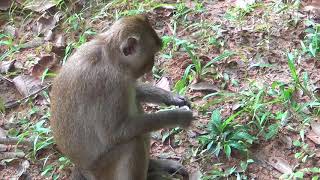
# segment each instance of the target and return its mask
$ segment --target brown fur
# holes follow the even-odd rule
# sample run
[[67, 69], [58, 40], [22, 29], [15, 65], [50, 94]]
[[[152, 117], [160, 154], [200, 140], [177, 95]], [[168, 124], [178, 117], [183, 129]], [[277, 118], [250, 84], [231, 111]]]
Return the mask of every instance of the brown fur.
[[51, 125], [55, 141], [62, 153], [69, 157], [75, 165], [76, 172], [86, 179], [129, 180], [146, 180], [149, 163], [149, 138], [148, 133], [161, 128], [178, 126], [185, 127], [189, 126], [192, 120], [192, 111], [180, 109], [149, 114], [144, 114], [139, 104], [142, 101], [150, 101], [169, 104], [182, 105], [188, 104], [184, 98], [151, 86], [136, 84], [136, 79], [152, 69], [154, 62], [154, 55], [161, 47], [161, 41], [144, 16], [124, 17], [118, 21], [106, 32], [101, 34], [91, 41], [82, 45], [68, 60], [55, 80], [52, 90], [51, 108], [52, 112]]

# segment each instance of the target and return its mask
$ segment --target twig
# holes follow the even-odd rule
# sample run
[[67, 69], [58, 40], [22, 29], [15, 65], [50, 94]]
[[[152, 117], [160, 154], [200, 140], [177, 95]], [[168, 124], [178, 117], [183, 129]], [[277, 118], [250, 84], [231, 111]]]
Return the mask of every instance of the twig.
[[32, 141], [28, 139], [24, 139], [22, 140], [18, 138], [12, 137], [0, 137], [0, 144], [11, 145], [15, 145], [19, 143], [19, 145], [32, 146], [33, 144], [33, 142]]
[[19, 158], [23, 158], [25, 155], [25, 153], [23, 152], [3, 152], [5, 153], [0, 153], [0, 160], [7, 159]]
[[9, 83], [13, 84], [13, 81], [12, 80], [1, 75], [0, 74], [0, 78], [4, 80], [9, 82]]
[[5, 105], [5, 109], [8, 109], [18, 106], [19, 104], [32, 96], [33, 96], [50, 87], [52, 85], [50, 84], [46, 86], [45, 86], [42, 88], [38, 90], [23, 98], [22, 99], [11, 102], [7, 102]]

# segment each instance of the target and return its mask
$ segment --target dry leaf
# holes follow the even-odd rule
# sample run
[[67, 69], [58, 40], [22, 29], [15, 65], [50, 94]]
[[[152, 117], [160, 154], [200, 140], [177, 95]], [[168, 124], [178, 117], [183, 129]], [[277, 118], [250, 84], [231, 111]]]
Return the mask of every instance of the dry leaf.
[[158, 87], [168, 91], [170, 91], [170, 87], [169, 83], [170, 85], [168, 78], [164, 77], [162, 77], [159, 82], [156, 83], [156, 87]]
[[284, 143], [284, 145], [285, 145], [287, 149], [291, 149], [293, 144], [292, 138], [290, 136], [284, 135], [282, 137], [282, 134], [279, 138], [282, 143]]
[[18, 91], [25, 97], [41, 89], [41, 82], [40, 80], [28, 75], [19, 75], [13, 79], [13, 81]]
[[57, 63], [57, 58], [56, 60], [55, 56], [49, 55], [47, 56], [42, 56], [38, 62], [32, 67], [31, 71], [31, 75], [34, 77], [41, 77], [45, 70], [48, 68], [50, 69], [51, 68]]
[[49, 30], [50, 31], [54, 29], [59, 21], [62, 14], [61, 13], [57, 13], [53, 16], [42, 15], [37, 21], [36, 24], [34, 31], [35, 30], [37, 34], [47, 34]]
[[47, 41], [51, 41], [53, 38], [53, 31], [51, 30], [47, 30], [49, 31], [45, 32], [44, 36], [44, 40]]
[[28, 160], [24, 160], [19, 166], [17, 171], [16, 178], [20, 178], [23, 174], [25, 174], [27, 170], [30, 166], [30, 164]]
[[315, 121], [311, 122], [311, 127], [313, 132], [319, 136], [320, 136], [320, 123]]
[[282, 158], [278, 157], [270, 157], [268, 160], [269, 164], [271, 165], [280, 172], [284, 174], [291, 174], [293, 172], [292, 168], [286, 160]]
[[25, 0], [18, 0], [16, 1], [23, 5], [26, 9], [30, 9], [30, 10], [38, 12], [42, 12], [56, 5], [54, 0], [31, 0], [33, 1]]
[[12, 71], [12, 69], [14, 66], [15, 60], [13, 61], [4, 61], [0, 62], [0, 73], [8, 73], [11, 69]]
[[202, 174], [200, 170], [195, 170], [197, 171], [192, 172], [190, 176], [190, 180], [201, 180]]
[[55, 40], [54, 46], [59, 47], [65, 47], [65, 39], [63, 35], [64, 34], [58, 34], [56, 37], [56, 42]]
[[318, 144], [319, 146], [320, 142], [320, 136], [318, 136], [315, 132], [311, 131], [306, 135], [307, 137], [308, 138], [316, 144]]
[[198, 82], [200, 83], [192, 84], [190, 87], [191, 90], [194, 91], [204, 91], [214, 93], [214, 92], [218, 92], [219, 90], [219, 88], [212, 84], [208, 82]]
[[17, 37], [18, 36], [18, 32], [16, 28], [14, 26], [10, 25], [6, 25], [4, 28], [4, 30], [6, 34], [10, 34], [12, 37]]
[[236, 6], [241, 8], [245, 8], [250, 5], [254, 4], [256, 1], [257, 0], [236, 0], [235, 3]]
[[34, 39], [21, 45], [21, 48], [24, 49], [37, 47], [43, 45], [44, 41], [44, 39], [40, 38], [34, 38]]
[[313, 1], [307, 4], [304, 8], [304, 10], [308, 11], [319, 10], [320, 8], [320, 0], [313, 0]]

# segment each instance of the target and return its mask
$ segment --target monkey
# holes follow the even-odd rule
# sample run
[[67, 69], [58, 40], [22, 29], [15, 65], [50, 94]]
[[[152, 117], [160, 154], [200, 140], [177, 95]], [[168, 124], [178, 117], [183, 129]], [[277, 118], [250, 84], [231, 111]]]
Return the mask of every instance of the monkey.
[[[192, 112], [188, 107], [189, 102], [183, 97], [149, 85], [144, 85], [136, 82], [139, 78], [152, 69], [155, 59], [155, 54], [161, 49], [162, 41], [150, 24], [147, 17], [143, 15], [122, 17], [118, 20], [106, 31], [80, 46], [68, 59], [55, 79], [51, 91], [51, 117], [50, 122], [55, 142], [59, 150], [71, 160], [75, 166], [70, 178], [77, 179], [98, 180], [102, 179], [115, 180], [146, 180], [149, 173], [156, 167], [168, 172], [171, 168], [185, 172], [178, 163], [167, 163], [163, 161], [149, 160], [150, 141], [149, 133], [162, 128], [180, 127], [187, 128], [194, 119]], [[155, 113], [143, 113], [140, 102], [148, 102], [163, 103], [169, 105], [184, 106], [173, 110], [160, 111]], [[165, 167], [169, 164], [173, 167]]]

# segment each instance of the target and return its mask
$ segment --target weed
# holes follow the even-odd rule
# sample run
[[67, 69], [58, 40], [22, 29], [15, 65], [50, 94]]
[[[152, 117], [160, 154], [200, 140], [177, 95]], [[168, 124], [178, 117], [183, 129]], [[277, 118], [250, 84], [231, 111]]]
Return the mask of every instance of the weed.
[[212, 112], [211, 119], [208, 130], [208, 134], [199, 137], [200, 143], [205, 147], [207, 151], [211, 152], [217, 156], [219, 156], [221, 149], [229, 159], [230, 158], [232, 149], [236, 149], [242, 152], [246, 152], [247, 150], [248, 144], [252, 144], [256, 138], [250, 135], [247, 130], [245, 126], [233, 123], [234, 119], [238, 116], [244, 112], [244, 110], [239, 111], [229, 117], [223, 121], [221, 118], [219, 109]]
[[19, 52], [20, 48], [20, 47], [18, 44], [17, 46], [13, 36], [12, 35], [4, 34], [0, 34], [0, 46], [6, 46], [6, 50], [5, 51], [0, 57], [0, 61], [2, 61], [6, 58], [9, 57], [9, 58], [13, 56], [16, 52]]
[[235, 53], [227, 51], [224, 52], [218, 56], [214, 58], [203, 66], [202, 67], [201, 61], [198, 57], [194, 55], [194, 54], [188, 46], [184, 45], [184, 47], [186, 50], [192, 61], [192, 64], [190, 65], [192, 70], [192, 72], [194, 72], [196, 82], [200, 81], [202, 80], [204, 75], [205, 75], [209, 72], [208, 69], [213, 63], [217, 62], [230, 57], [234, 55]]
[[247, 177], [243, 174], [246, 172], [248, 165], [254, 162], [252, 159], [248, 159], [248, 160], [240, 162], [240, 167], [242, 170], [241, 172], [236, 169], [238, 168], [234, 167], [228, 168], [223, 168], [219, 167], [223, 164], [217, 164], [213, 165], [214, 169], [210, 171], [203, 177], [201, 178], [204, 180], [209, 180], [216, 179], [227, 178], [227, 180], [229, 176], [234, 175], [238, 178], [236, 179], [247, 179]]
[[310, 54], [313, 57], [318, 57], [318, 59], [319, 59], [318, 55], [320, 51], [320, 24], [317, 24], [310, 20], [309, 20], [305, 22], [306, 26], [308, 26], [308, 28], [306, 30], [307, 35], [306, 33], [305, 39], [304, 41], [300, 41], [302, 48], [302, 50], [306, 53]]

